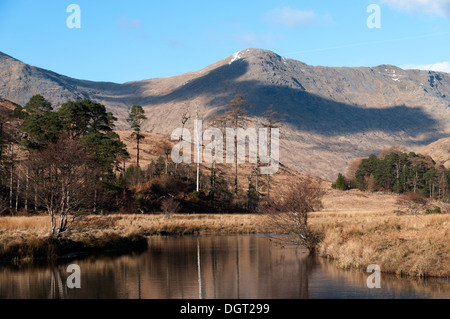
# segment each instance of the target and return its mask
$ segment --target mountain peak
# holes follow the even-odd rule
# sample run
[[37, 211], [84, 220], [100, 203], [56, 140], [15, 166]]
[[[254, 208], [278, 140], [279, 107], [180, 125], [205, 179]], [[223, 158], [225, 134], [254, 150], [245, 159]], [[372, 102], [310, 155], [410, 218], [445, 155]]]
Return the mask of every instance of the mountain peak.
[[229, 64], [232, 64], [233, 62], [251, 57], [256, 57], [263, 58], [274, 57], [278, 59], [282, 58], [277, 54], [269, 50], [254, 48], [248, 48], [237, 52], [228, 58], [230, 60]]
[[270, 104], [281, 114], [287, 113], [280, 153], [284, 165], [305, 172], [330, 179], [345, 170], [349, 158], [364, 157], [378, 152], [386, 146], [397, 145], [420, 147], [449, 134], [450, 77], [446, 74], [436, 75], [423, 71], [402, 70], [394, 66], [384, 65], [371, 68], [362, 67], [358, 68], [315, 67], [293, 59], [287, 59], [269, 50], [248, 48], [222, 59], [201, 70], [173, 77], [120, 84], [102, 83], [77, 80], [23, 64], [3, 53], [0, 54], [0, 96], [23, 105], [35, 94], [41, 94], [56, 107], [67, 101], [88, 98], [105, 105], [118, 119], [118, 128], [129, 127], [126, 121], [130, 105], [142, 105], [149, 116], [143, 127], [147, 131], [169, 134], [179, 125], [180, 116], [186, 109], [186, 101], [195, 101], [204, 120], [222, 109], [237, 94], [242, 94], [252, 107], [250, 114], [256, 122]]

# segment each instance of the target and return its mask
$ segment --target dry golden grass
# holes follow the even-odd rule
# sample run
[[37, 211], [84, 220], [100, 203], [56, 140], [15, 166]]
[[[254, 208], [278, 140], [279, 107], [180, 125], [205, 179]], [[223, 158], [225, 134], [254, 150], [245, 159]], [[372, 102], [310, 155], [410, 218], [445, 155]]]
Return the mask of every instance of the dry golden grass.
[[323, 240], [318, 249], [319, 255], [336, 261], [340, 268], [365, 268], [371, 264], [378, 264], [384, 272], [417, 277], [435, 276], [440, 277], [450, 277], [450, 215], [397, 216], [393, 215], [351, 214], [334, 215], [324, 214], [311, 215], [310, 221], [313, 228], [318, 232], [322, 233]]
[[398, 208], [395, 204], [397, 195], [371, 194], [363, 193], [356, 191], [348, 192], [330, 191], [324, 198], [325, 211], [311, 214], [310, 224], [317, 232], [322, 234], [323, 239], [318, 249], [318, 255], [335, 260], [340, 268], [354, 268], [363, 269], [372, 264], [378, 264], [384, 272], [394, 273], [398, 275], [418, 277], [450, 277], [450, 215], [436, 215], [398, 216], [394, 213]]
[[8, 229], [9, 230], [33, 230], [45, 228], [50, 225], [50, 218], [47, 216], [37, 216], [35, 217], [4, 217], [0, 218], [0, 231]]
[[42, 238], [48, 236], [51, 224], [49, 216], [35, 216], [33, 217], [0, 217], [0, 244], [8, 244], [12, 239], [16, 241], [24, 241], [31, 237], [35, 237]]
[[[324, 199], [324, 211], [310, 214], [309, 221], [312, 228], [317, 232], [322, 234], [322, 240], [318, 248], [318, 255], [335, 261], [338, 268], [348, 268], [363, 269], [372, 264], [378, 264], [383, 271], [400, 275], [418, 277], [450, 277], [450, 215], [439, 215], [397, 216], [395, 203], [397, 195], [369, 194], [354, 191], [350, 192], [332, 191], [328, 192]], [[72, 239], [92, 240], [137, 234], [146, 236], [163, 235], [222, 234], [248, 234], [264, 232], [264, 218], [259, 215], [190, 215], [180, 214], [168, 219], [163, 215], [126, 215], [88, 216], [77, 225], [71, 235]], [[0, 217], [0, 246], [23, 243], [35, 238], [47, 237], [50, 223], [47, 216], [41, 217]]]
[[148, 236], [155, 235], [182, 235], [219, 233], [226, 234], [245, 234], [257, 232], [259, 217], [255, 215], [188, 215], [179, 214], [175, 215], [168, 219], [163, 215], [116, 215], [110, 217], [114, 224], [112, 230], [122, 233], [132, 233], [137, 232]]
[[397, 195], [388, 194], [368, 193], [357, 190], [352, 190], [344, 192], [337, 190], [328, 190], [323, 199], [323, 212], [340, 213], [350, 213], [348, 212], [379, 214], [394, 212], [397, 208], [396, 203], [397, 199]]
[[15, 262], [32, 261], [36, 258], [53, 258], [60, 253], [87, 251], [100, 251], [104, 249], [131, 249], [135, 246], [139, 249], [143, 247], [143, 241], [147, 242], [145, 236], [171, 235], [216, 234], [247, 234], [256, 232], [258, 216], [254, 215], [176, 215], [167, 220], [165, 215], [111, 215], [109, 216], [86, 216], [79, 220], [68, 235], [69, 241], [62, 241], [62, 246], [49, 241], [50, 219], [46, 217], [6, 217], [0, 218], [0, 259], [9, 260]]
[[[163, 215], [120, 215], [98, 216], [87, 216], [77, 222], [70, 233], [70, 238], [76, 240], [83, 240], [87, 238], [94, 240], [114, 236], [128, 236], [136, 234], [145, 236], [166, 235], [219, 234], [243, 234], [256, 233], [258, 229], [258, 223], [259, 217], [256, 215], [184, 215], [180, 214], [168, 219]], [[50, 228], [50, 219], [46, 216], [41, 216], [37, 217], [4, 217], [0, 218], [0, 244], [6, 245], [13, 240], [16, 242], [25, 242], [30, 238], [44, 238], [48, 237]]]

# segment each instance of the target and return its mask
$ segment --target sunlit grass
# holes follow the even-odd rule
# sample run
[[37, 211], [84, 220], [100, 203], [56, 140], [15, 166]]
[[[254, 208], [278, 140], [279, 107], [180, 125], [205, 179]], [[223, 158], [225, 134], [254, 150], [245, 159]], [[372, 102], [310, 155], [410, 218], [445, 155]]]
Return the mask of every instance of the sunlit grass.
[[432, 276], [445, 277], [450, 277], [450, 215], [435, 215], [397, 216], [393, 214], [357, 214], [353, 213], [333, 214], [313, 214], [310, 219], [312, 227], [318, 232], [322, 234], [323, 242], [319, 245], [318, 252], [320, 256], [335, 260], [339, 267], [345, 269], [354, 268], [363, 269], [372, 264], [378, 264], [384, 272], [388, 272], [403, 276], [424, 277]]
[[[450, 277], [450, 215], [438, 215], [398, 216], [392, 211], [375, 211], [362, 212], [346, 211], [332, 211], [311, 213], [309, 219], [310, 226], [317, 232], [321, 234], [322, 240], [318, 247], [318, 255], [333, 260], [340, 269], [363, 269], [372, 264], [378, 264], [383, 271], [405, 276], [424, 277], [432, 276], [441, 277]], [[165, 215], [128, 215], [88, 216], [78, 224], [70, 235], [71, 238], [86, 241], [98, 241], [103, 238], [114, 238], [118, 236], [129, 236], [137, 234], [147, 236], [214, 234], [250, 234], [270, 232], [264, 225], [264, 217], [259, 215], [235, 215], [231, 214], [217, 215], [195, 215], [179, 214], [167, 219]], [[50, 220], [46, 215], [35, 217], [0, 217], [0, 245], [11, 251], [11, 247], [18, 247], [21, 243], [34, 242], [39, 238], [45, 238], [49, 234]]]
[[50, 226], [50, 218], [47, 216], [36, 216], [32, 217], [0, 217], [0, 231], [3, 230], [39, 230], [47, 228]]

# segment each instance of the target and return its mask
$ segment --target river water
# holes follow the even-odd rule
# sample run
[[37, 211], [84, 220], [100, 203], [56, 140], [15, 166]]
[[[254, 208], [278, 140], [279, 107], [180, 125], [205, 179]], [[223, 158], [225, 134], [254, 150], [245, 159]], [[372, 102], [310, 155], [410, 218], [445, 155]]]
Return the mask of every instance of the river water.
[[[16, 267], [4, 264], [0, 265], [0, 299], [140, 299], [319, 299], [354, 299], [432, 298], [445, 299], [450, 298], [450, 280], [417, 280], [401, 279], [389, 275], [381, 274], [381, 289], [369, 289], [367, 285], [368, 273], [339, 270], [332, 262], [319, 258], [311, 258], [304, 249], [276, 245], [265, 236], [212, 236], [208, 237], [153, 238], [149, 239], [149, 247], [145, 252], [126, 255], [117, 255], [93, 256], [80, 259], [65, 260], [52, 265], [39, 265]], [[66, 268], [71, 264], [79, 265], [81, 288], [68, 289], [66, 282], [72, 278]]]

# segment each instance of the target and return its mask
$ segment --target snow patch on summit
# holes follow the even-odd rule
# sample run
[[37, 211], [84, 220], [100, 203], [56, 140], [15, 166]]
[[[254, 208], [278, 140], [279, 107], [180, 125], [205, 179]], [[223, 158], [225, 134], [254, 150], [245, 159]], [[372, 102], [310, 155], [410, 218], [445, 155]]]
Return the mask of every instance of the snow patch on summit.
[[239, 52], [235, 53], [232, 58], [233, 59], [229, 62], [229, 66], [230, 65], [234, 62], [242, 58], [241, 55], [240, 57], [241, 52], [240, 50]]

